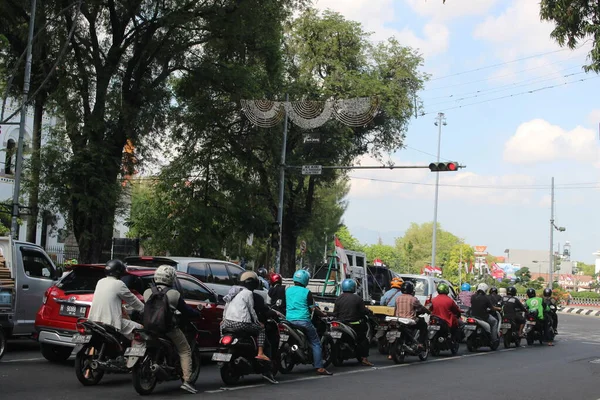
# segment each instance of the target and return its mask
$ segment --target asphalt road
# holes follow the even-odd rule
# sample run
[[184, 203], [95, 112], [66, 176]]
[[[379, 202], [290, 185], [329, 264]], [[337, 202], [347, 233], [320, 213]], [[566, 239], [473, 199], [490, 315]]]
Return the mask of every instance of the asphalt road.
[[[336, 374], [331, 377], [316, 377], [310, 367], [298, 367], [289, 375], [278, 375], [279, 385], [268, 384], [257, 376], [245, 377], [237, 387], [223, 388], [216, 366], [209, 363], [203, 366], [197, 385], [201, 395], [208, 399], [302, 399], [314, 398], [347, 399], [375, 398], [382, 399], [408, 398], [449, 399], [484, 398], [488, 400], [524, 399], [529, 400], [600, 400], [600, 387], [597, 380], [600, 375], [600, 318], [560, 315], [559, 335], [554, 347], [535, 345], [518, 349], [499, 350], [494, 352], [485, 349], [476, 353], [469, 353], [463, 344], [458, 355], [454, 357], [444, 351], [441, 357], [431, 357], [425, 362], [409, 357], [406, 364], [395, 365], [372, 349], [372, 360], [377, 366], [373, 368], [361, 367], [349, 361], [347, 366], [330, 369]], [[136, 395], [128, 375], [106, 375], [97, 387], [84, 387], [76, 380], [72, 360], [61, 364], [50, 364], [41, 357], [34, 342], [11, 342], [8, 352], [0, 363], [0, 399], [62, 399], [121, 399]], [[168, 382], [157, 387], [153, 398], [174, 398], [191, 395], [179, 390], [177, 382]]]

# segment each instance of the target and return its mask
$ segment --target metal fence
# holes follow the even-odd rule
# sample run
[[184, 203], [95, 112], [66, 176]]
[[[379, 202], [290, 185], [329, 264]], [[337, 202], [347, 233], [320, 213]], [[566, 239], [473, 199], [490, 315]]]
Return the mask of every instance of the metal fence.
[[[139, 239], [112, 238], [112, 250], [104, 250], [101, 255], [99, 262], [104, 263], [112, 259], [123, 259], [128, 256], [139, 255]], [[70, 246], [62, 246], [57, 245], [53, 246], [46, 246], [45, 251], [51, 258], [56, 265], [61, 266], [65, 265], [66, 262], [73, 260], [79, 260], [80, 254], [78, 248]]]

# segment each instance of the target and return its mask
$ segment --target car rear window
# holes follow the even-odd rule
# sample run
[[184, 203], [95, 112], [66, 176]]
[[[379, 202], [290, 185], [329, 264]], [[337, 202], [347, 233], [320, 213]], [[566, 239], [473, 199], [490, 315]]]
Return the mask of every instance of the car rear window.
[[178, 263], [175, 261], [168, 258], [156, 257], [128, 257], [124, 260], [128, 265], [133, 266], [142, 267], [157, 268], [161, 265], [169, 265], [177, 268]]
[[65, 294], [82, 293], [93, 293], [98, 281], [106, 276], [104, 269], [94, 268], [74, 268], [71, 272], [64, 277], [57, 285], [57, 287], [65, 292]]
[[420, 296], [425, 296], [429, 295], [429, 287], [428, 280], [426, 279], [409, 277], [405, 277], [401, 276], [401, 278], [405, 281], [411, 281], [415, 286], [415, 295]]

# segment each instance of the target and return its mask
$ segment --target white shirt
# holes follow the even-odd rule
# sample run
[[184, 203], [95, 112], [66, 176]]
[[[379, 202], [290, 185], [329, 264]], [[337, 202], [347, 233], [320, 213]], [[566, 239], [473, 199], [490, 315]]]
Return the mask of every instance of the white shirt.
[[[114, 277], [109, 276], [98, 281], [95, 290], [91, 308], [87, 319], [92, 321], [110, 325], [119, 330], [123, 329], [122, 312], [122, 301], [123, 301], [138, 311], [144, 311], [144, 304], [129, 290], [123, 281]], [[126, 320], [125, 325], [130, 321]]]
[[258, 322], [258, 317], [254, 309], [254, 300], [252, 291], [245, 288], [237, 294], [230, 303], [227, 304], [224, 312], [223, 319], [238, 322], [249, 323]]

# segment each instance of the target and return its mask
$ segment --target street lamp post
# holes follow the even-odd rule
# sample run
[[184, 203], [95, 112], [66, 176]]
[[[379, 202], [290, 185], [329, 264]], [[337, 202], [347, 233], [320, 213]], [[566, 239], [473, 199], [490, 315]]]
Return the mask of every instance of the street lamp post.
[[[435, 268], [436, 251], [437, 229], [437, 212], [438, 204], [439, 182], [439, 172], [436, 172], [435, 198], [434, 203], [433, 235], [432, 238], [432, 253], [431, 266]], [[441, 137], [442, 129], [442, 125], [447, 126], [444, 113], [439, 112], [435, 125], [438, 126], [438, 135], [437, 158], [437, 162], [440, 163]]]
[[554, 177], [552, 177], [551, 184], [551, 207], [550, 230], [550, 239], [549, 262], [549, 288], [552, 289], [553, 287], [553, 281], [554, 259], [554, 251], [553, 238], [555, 229], [560, 232], [564, 232], [567, 228], [555, 226], [554, 217], [554, 205], [555, 201], [554, 190]]

